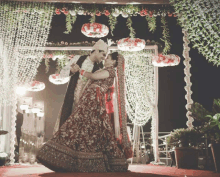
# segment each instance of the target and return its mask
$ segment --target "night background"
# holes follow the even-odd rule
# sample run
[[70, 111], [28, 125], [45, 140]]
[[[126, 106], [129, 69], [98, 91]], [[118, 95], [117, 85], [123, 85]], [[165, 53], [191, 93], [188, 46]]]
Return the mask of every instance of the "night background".
[[[182, 57], [183, 49], [183, 37], [182, 28], [177, 23], [177, 18], [173, 17], [166, 17], [170, 34], [170, 39], [172, 44], [170, 54], [175, 54], [181, 57], [181, 61], [178, 66], [164, 67], [159, 68], [159, 98], [158, 102], [159, 116], [159, 132], [169, 132], [177, 128], [185, 128], [187, 119], [186, 114], [186, 107], [185, 109], [186, 101], [185, 96], [186, 92], [184, 88], [186, 84], [184, 80], [185, 75], [184, 72], [183, 55]], [[219, 85], [220, 68], [210, 63], [200, 54], [198, 54], [198, 50], [191, 48], [190, 52], [191, 62], [191, 73], [192, 75], [190, 79], [192, 83], [192, 101], [201, 103], [207, 110], [211, 111], [213, 100], [215, 98], [220, 98], [220, 83]], [[57, 117], [59, 111], [65, 95], [67, 84], [61, 85], [55, 85], [48, 81], [49, 75], [54, 74], [56, 70], [56, 62], [51, 59], [50, 62], [50, 69], [48, 73], [45, 73], [44, 59], [38, 69], [36, 80], [45, 83], [46, 87], [43, 91], [37, 92], [27, 92], [25, 96], [29, 96], [33, 97], [33, 102], [40, 101], [44, 101], [46, 125], [45, 128], [45, 140], [49, 139], [52, 135], [53, 130]], [[88, 38], [81, 33], [81, 28], [84, 23], [89, 23], [90, 16], [78, 15], [76, 21], [70, 34], [65, 34], [62, 32], [66, 31], [65, 14], [54, 15], [52, 20], [50, 33], [48, 38], [48, 42], [62, 42], [60, 41], [69, 42], [96, 41], [99, 39], [93, 38]], [[163, 43], [160, 39], [162, 36], [162, 29], [159, 15], [157, 18], [157, 27], [154, 33], [149, 32], [146, 19], [138, 15], [137, 17], [132, 17], [133, 27], [135, 30], [137, 38], [153, 40], [157, 42]], [[102, 39], [106, 42], [107, 38], [115, 41], [129, 36], [130, 31], [126, 25], [127, 18], [123, 18], [120, 14], [118, 21], [113, 32], [114, 36], [113, 37], [109, 31], [109, 35]], [[104, 24], [109, 27], [108, 22], [108, 17], [104, 15], [96, 18], [96, 22]], [[151, 123], [149, 121], [144, 128], [144, 132], [150, 132]]]

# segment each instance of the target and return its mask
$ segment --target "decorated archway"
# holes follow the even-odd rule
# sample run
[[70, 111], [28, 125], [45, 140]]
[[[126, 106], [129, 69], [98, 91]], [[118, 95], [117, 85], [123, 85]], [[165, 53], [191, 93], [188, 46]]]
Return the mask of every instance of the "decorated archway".
[[[12, 114], [3, 117], [5, 120], [9, 118], [11, 126], [10, 133], [10, 143], [11, 163], [14, 163], [14, 134], [15, 120], [16, 112], [15, 114], [17, 97], [15, 93], [15, 88], [19, 82], [19, 84], [26, 84], [31, 82], [36, 75], [36, 71], [42, 58], [45, 48], [40, 47], [45, 47], [46, 41], [50, 26], [51, 19], [54, 12], [58, 15], [63, 12], [66, 16], [66, 20], [67, 34], [71, 31], [72, 25], [76, 19], [76, 12], [80, 15], [87, 14], [91, 15], [91, 23], [95, 22], [95, 16], [99, 16], [103, 13], [109, 17], [111, 34], [113, 32], [117, 17], [120, 13], [123, 17], [128, 19], [127, 24], [130, 30], [130, 37], [133, 38], [135, 34], [130, 16], [139, 14], [145, 16], [149, 24], [150, 28], [149, 30], [154, 31], [155, 27], [155, 22], [154, 17], [158, 14], [162, 16], [161, 20], [163, 24], [164, 33], [163, 40], [165, 44], [163, 52], [165, 54], [169, 51], [170, 47], [168, 31], [164, 17], [171, 14], [176, 16], [177, 14], [183, 29], [185, 45], [184, 46], [184, 55], [186, 59], [184, 63], [186, 67], [185, 71], [186, 75], [185, 80], [187, 84], [185, 88], [187, 92], [186, 98], [187, 100], [187, 109], [190, 108], [191, 101], [190, 64], [189, 65], [190, 59], [188, 53], [190, 48], [186, 45], [189, 43], [188, 38], [193, 41], [194, 46], [198, 48], [200, 52], [204, 54], [210, 61], [219, 66], [219, 53], [216, 49], [217, 44], [214, 40], [218, 34], [215, 32], [219, 25], [216, 19], [216, 25], [211, 26], [203, 25], [207, 22], [207, 18], [202, 14], [197, 15], [203, 20], [197, 27], [190, 26], [192, 18], [188, 18], [189, 14], [193, 11], [193, 13], [200, 12], [201, 9], [205, 9], [206, 4], [197, 0], [193, 5], [188, 2], [175, 1], [171, 1], [175, 9], [176, 13], [170, 12], [170, 9], [165, 7], [155, 13], [153, 7], [147, 8], [140, 6], [130, 5], [120, 8], [115, 5], [112, 5], [111, 10], [106, 9], [100, 12], [99, 7], [93, 7], [93, 12], [81, 8], [81, 5], [71, 5], [67, 8], [74, 8], [69, 11], [64, 6], [56, 7], [50, 3], [33, 3], [5, 2], [3, 1], [1, 5], [1, 19], [0, 52], [1, 62], [0, 69], [1, 73], [0, 98], [2, 109], [1, 113], [5, 114], [7, 110], [12, 111]], [[193, 119], [189, 116], [190, 112], [186, 113], [188, 118], [187, 126], [192, 128]], [[194, 7], [198, 5], [196, 9], [189, 12], [187, 8]], [[204, 35], [210, 31], [211, 33], [205, 39]], [[204, 38], [203, 45], [199, 44], [202, 38]], [[212, 44], [211, 49], [209, 48], [210, 42], [207, 40], [210, 39]], [[40, 2], [52, 2], [48, 0], [37, 1]], [[200, 36], [195, 39], [192, 37], [197, 34]], [[219, 16], [212, 16], [212, 20]], [[199, 30], [197, 29], [203, 26], [203, 30]], [[168, 3], [167, 1], [163, 1], [164, 5]], [[207, 4], [210, 6], [214, 1]], [[158, 4], [163, 2], [158, 0]], [[217, 12], [213, 11], [213, 13], [217, 13], [219, 9], [217, 9]], [[181, 10], [180, 6], [185, 8]], [[109, 16], [108, 12], [113, 14]], [[141, 0], [140, 3], [145, 4]], [[43, 19], [45, 23], [41, 23]], [[154, 160], [159, 162], [159, 159]], [[155, 143], [155, 148], [157, 147]]]

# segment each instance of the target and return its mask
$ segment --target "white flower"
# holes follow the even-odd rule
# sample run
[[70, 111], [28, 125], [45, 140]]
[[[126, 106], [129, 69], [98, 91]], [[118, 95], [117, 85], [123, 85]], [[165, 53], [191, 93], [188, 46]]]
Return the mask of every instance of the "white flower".
[[72, 16], [76, 16], [76, 12], [73, 10], [69, 10], [69, 12]]
[[220, 115], [220, 113], [218, 113], [214, 115], [213, 118], [213, 119], [217, 120]]
[[111, 14], [115, 17], [117, 17], [121, 14], [120, 13], [115, 11], [116, 12], [114, 12]]
[[129, 15], [125, 12], [122, 12], [122, 17], [127, 18], [128, 16]]
[[84, 14], [84, 10], [79, 10], [78, 13], [79, 15], [83, 15]]

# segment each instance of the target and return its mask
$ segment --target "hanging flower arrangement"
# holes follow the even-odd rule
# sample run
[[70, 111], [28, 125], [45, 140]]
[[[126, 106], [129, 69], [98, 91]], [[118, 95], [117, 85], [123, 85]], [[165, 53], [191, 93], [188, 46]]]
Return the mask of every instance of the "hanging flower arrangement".
[[94, 38], [98, 38], [105, 37], [109, 32], [109, 28], [103, 24], [95, 23], [87, 23], [83, 25], [81, 29], [81, 31], [85, 36]]
[[152, 59], [152, 64], [155, 66], [159, 67], [172, 66], [178, 65], [180, 62], [180, 57], [176, 55], [172, 54], [166, 55], [159, 54], [158, 56], [153, 56]]
[[54, 84], [56, 85], [67, 84], [65, 83], [69, 82], [69, 77], [63, 78], [60, 77], [60, 74], [53, 74], [49, 76], [49, 81]]
[[35, 91], [35, 92], [44, 90], [45, 88], [45, 84], [42, 82], [36, 81], [34, 81], [29, 84], [28, 85], [26, 89], [28, 90], [26, 91]]
[[117, 44], [119, 50], [126, 51], [139, 51], [144, 49], [145, 47], [145, 40], [144, 40], [137, 38], [124, 38], [120, 40], [119, 40]]

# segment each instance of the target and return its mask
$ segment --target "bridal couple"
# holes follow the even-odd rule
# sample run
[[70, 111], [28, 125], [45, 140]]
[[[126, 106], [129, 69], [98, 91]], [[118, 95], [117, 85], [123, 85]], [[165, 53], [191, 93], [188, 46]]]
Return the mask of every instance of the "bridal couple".
[[[38, 161], [55, 172], [126, 172], [128, 169], [127, 159], [132, 157], [133, 154], [130, 141], [127, 133], [124, 91], [124, 57], [115, 52], [106, 56], [108, 52], [108, 46], [103, 40], [99, 40], [94, 46], [89, 56], [76, 56], [61, 70], [60, 75], [62, 77], [67, 77], [71, 76], [67, 89], [63, 104], [54, 129], [54, 136], [39, 149], [37, 156]], [[113, 125], [106, 110], [106, 104], [105, 95], [111, 86], [115, 85], [116, 101], [115, 118], [118, 118], [119, 136], [116, 136], [114, 128], [118, 126]], [[104, 68], [102, 69], [101, 63], [104, 59]]]

